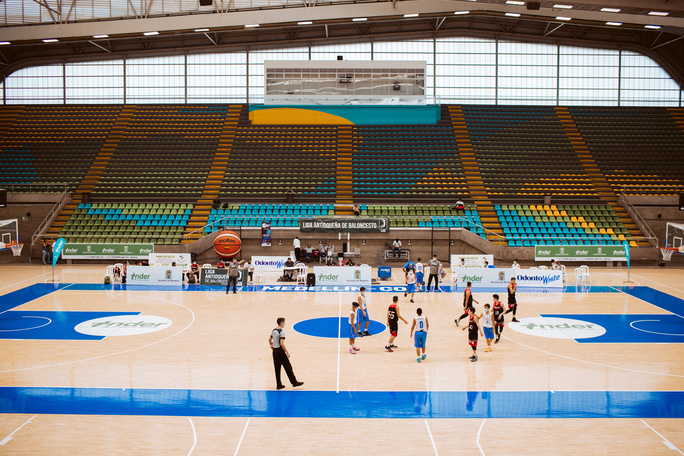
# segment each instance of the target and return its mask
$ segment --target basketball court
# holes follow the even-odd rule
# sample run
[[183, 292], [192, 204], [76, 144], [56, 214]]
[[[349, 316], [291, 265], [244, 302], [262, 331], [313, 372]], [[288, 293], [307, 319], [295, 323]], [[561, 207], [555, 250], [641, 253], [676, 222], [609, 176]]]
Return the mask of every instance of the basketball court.
[[[392, 280], [373, 286], [368, 294], [372, 336], [357, 339], [358, 354], [349, 355], [344, 322], [358, 293], [347, 287], [310, 287], [282, 283], [251, 286], [227, 295], [220, 287], [186, 285], [181, 288], [100, 284], [106, 265], [57, 265], [54, 284], [49, 265], [0, 266], [0, 344], [3, 354], [0, 364], [0, 454], [141, 454], [186, 455], [231, 454], [456, 454], [508, 455], [531, 454], [683, 454], [684, 446], [684, 290], [681, 271], [673, 268], [632, 268], [629, 284], [624, 268], [591, 268], [591, 282], [576, 286], [572, 274], [564, 291], [518, 289], [518, 324], [509, 325], [510, 313], [501, 341], [487, 354], [484, 338], [480, 337], [477, 362], [471, 362], [466, 332], [453, 323], [462, 312], [462, 288], [452, 291], [448, 284], [438, 293], [417, 293], [413, 305], [403, 295], [403, 284]], [[278, 316], [286, 317], [286, 341], [296, 375], [304, 386], [276, 391], [268, 337]], [[417, 306], [429, 319], [426, 360], [417, 364], [409, 329]], [[383, 350], [389, 336], [385, 326], [387, 308], [395, 294], [399, 296], [400, 312], [410, 325], [401, 323], [394, 353]], [[505, 289], [473, 289], [479, 313], [496, 292], [505, 304]]]

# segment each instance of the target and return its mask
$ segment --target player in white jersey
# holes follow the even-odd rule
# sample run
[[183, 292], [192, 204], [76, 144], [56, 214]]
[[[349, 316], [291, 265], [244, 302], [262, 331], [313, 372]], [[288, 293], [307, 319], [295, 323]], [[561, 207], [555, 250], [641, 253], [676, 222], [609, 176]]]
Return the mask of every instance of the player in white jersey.
[[[359, 304], [359, 308], [357, 312], [357, 319], [358, 329], [357, 333], [359, 337], [368, 336], [372, 335], [368, 331], [369, 324], [370, 320], [367, 308], [367, 300], [365, 292], [365, 287], [361, 287], [359, 296], [356, 298]], [[362, 332], [362, 327], [365, 321], [365, 327]]]
[[[422, 314], [422, 308], [416, 308], [416, 317], [414, 317], [410, 333], [410, 336], [414, 336], [415, 332], [414, 345], [416, 349], [417, 357], [417, 362], [419, 363], [426, 358], [425, 352], [427, 332], [429, 328], [428, 318]], [[422, 357], [421, 354], [421, 349], [422, 351]]]
[[484, 352], [491, 352], [492, 350], [491, 345], [494, 338], [493, 315], [490, 308], [490, 304], [484, 304], [484, 312], [478, 317], [481, 319], [485, 338], [486, 339], [487, 347]]
[[416, 263], [415, 265], [416, 285], [416, 289], [419, 293], [423, 291], [424, 281], [424, 266], [421, 261], [421, 258], [418, 258]]
[[361, 350], [355, 347], [355, 339], [357, 336], [357, 327], [356, 323], [357, 317], [357, 310], [359, 309], [359, 305], [357, 302], [353, 302], [351, 308], [348, 323], [349, 321], [349, 346], [350, 344], [349, 353], [352, 354], [356, 354], [357, 351]]
[[414, 301], [414, 296], [416, 285], [416, 277], [413, 271], [414, 270], [409, 270], [406, 276], [406, 288], [407, 290], [405, 294], [410, 295], [410, 302], [413, 303]]

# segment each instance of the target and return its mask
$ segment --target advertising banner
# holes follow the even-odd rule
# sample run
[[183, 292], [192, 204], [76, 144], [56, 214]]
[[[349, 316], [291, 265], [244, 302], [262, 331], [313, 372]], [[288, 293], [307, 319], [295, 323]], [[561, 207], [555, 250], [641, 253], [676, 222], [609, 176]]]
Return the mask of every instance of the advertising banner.
[[316, 286], [335, 285], [341, 285], [370, 286], [371, 282], [372, 269], [368, 267], [330, 266], [314, 266], [314, 273], [316, 276]]
[[535, 248], [535, 261], [549, 261], [553, 259], [561, 261], [626, 261], [626, 252], [624, 246], [608, 246], [604, 245], [600, 246], [586, 245], [566, 245], [562, 246], [550, 245], [537, 245]]
[[187, 253], [149, 253], [149, 265], [160, 264], [163, 266], [171, 266], [174, 261], [177, 267], [178, 266], [188, 270], [191, 263], [191, 254]]
[[183, 280], [183, 268], [178, 266], [174, 267], [170, 266], [131, 266], [129, 265], [127, 269], [127, 284], [132, 285], [163, 285], [182, 286]]
[[264, 221], [261, 225], [262, 241], [262, 247], [270, 247], [271, 245], [271, 224], [268, 222]]
[[[200, 268], [200, 285], [213, 285], [226, 287], [228, 280], [228, 269], [224, 268]], [[238, 271], [238, 285], [247, 286], [247, 270], [240, 268]]]
[[526, 270], [507, 268], [456, 268], [455, 273], [458, 287], [465, 288], [467, 282], [471, 282], [473, 288], [480, 287], [498, 287], [505, 288], [510, 281], [511, 277], [515, 277], [518, 287], [553, 288], [560, 288], [563, 286], [562, 271], [546, 270]]
[[281, 272], [284, 265], [288, 258], [287, 256], [252, 256], [252, 263], [254, 266], [262, 271], [270, 271]]
[[129, 259], [138, 259], [147, 260], [150, 253], [154, 252], [154, 244], [66, 244], [62, 252], [62, 258], [67, 259], [119, 259], [124, 260]]
[[53, 248], [53, 252], [52, 265], [54, 270], [55, 265], [56, 265], [61, 253], [62, 253], [63, 249], [66, 244], [66, 242], [64, 238], [60, 238], [54, 243]]
[[465, 267], [479, 267], [479, 268], [483, 267], [485, 261], [487, 261], [489, 265], [494, 265], [494, 260], [493, 255], [479, 254], [461, 254], [463, 255], [451, 254], [450, 261], [452, 270], [456, 268], [461, 267], [461, 259], [465, 260]]
[[346, 233], [384, 233], [389, 231], [390, 225], [388, 218], [299, 218], [299, 226], [301, 232]]

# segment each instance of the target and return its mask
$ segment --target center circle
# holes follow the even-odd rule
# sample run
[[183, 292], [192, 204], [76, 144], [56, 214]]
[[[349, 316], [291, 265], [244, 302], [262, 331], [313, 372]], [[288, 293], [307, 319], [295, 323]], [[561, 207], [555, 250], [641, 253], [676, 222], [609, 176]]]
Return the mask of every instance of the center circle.
[[[340, 338], [344, 339], [348, 338], [349, 332], [349, 325], [348, 318], [330, 317], [323, 317], [300, 321], [292, 327], [297, 332], [309, 336], [327, 338], [338, 338], [338, 333]], [[385, 331], [386, 325], [378, 321], [370, 320], [368, 330], [371, 335], [379, 334]], [[362, 323], [362, 331], [366, 324]]]

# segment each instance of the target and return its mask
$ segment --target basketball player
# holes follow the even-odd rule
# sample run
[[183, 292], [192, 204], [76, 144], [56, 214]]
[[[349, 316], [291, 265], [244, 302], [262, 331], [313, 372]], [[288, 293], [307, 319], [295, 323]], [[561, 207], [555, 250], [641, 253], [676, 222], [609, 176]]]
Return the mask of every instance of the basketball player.
[[492, 311], [494, 323], [495, 340], [495, 344], [499, 342], [502, 332], [504, 328], [504, 309], [502, 304], [499, 299], [499, 295], [494, 293], [493, 298], [493, 304]]
[[492, 352], [491, 344], [494, 337], [493, 320], [493, 316], [489, 304], [484, 304], [484, 311], [479, 317], [482, 321], [483, 330], [487, 345], [485, 352]]
[[[422, 308], [416, 308], [416, 317], [414, 317], [410, 334], [411, 337], [414, 337], [414, 345], [416, 349], [417, 361], [419, 363], [426, 358], [425, 350], [427, 333], [429, 326], [427, 317], [422, 315]], [[414, 334], [414, 329], [415, 331], [415, 337]], [[422, 357], [421, 354], [421, 349], [422, 351]]]
[[475, 315], [475, 308], [470, 306], [468, 310], [469, 314], [469, 325], [462, 330], [468, 329], [468, 342], [471, 347], [473, 351], [473, 355], [469, 358], [471, 362], [475, 362], [478, 360], [476, 351], [477, 349], [478, 336], [478, 332], [484, 336], [481, 329], [477, 315]]
[[405, 294], [406, 296], [406, 294], [410, 295], [410, 302], [413, 303], [414, 301], [414, 297], [416, 285], [416, 278], [415, 274], [411, 268], [407, 273], [406, 278], [406, 286], [407, 290]]
[[423, 290], [423, 286], [425, 285], [424, 280], [424, 267], [422, 263], [421, 262], [421, 258], [418, 258], [416, 263], [415, 265], [416, 283], [416, 287], [418, 292], [422, 292]]
[[[359, 308], [357, 313], [358, 329], [358, 336], [360, 337], [372, 335], [368, 332], [369, 322], [370, 321], [367, 308], [367, 301], [365, 291], [365, 287], [361, 287], [359, 296], [356, 298], [359, 303]], [[364, 322], [365, 322], [365, 327], [363, 332], [361, 329]]]
[[393, 343], [397, 335], [398, 329], [398, 320], [401, 319], [406, 325], [407, 322], [400, 314], [398, 303], [399, 297], [394, 295], [392, 304], [390, 304], [387, 314], [387, 320], [388, 326], [390, 333], [390, 337], [388, 342], [385, 348], [388, 352], [393, 352], [392, 348], [398, 348]]
[[516, 294], [517, 288], [516, 281], [515, 277], [511, 277], [511, 280], [507, 288], [508, 290], [508, 310], [504, 313], [507, 314], [512, 311], [513, 315], [512, 322], [519, 322], [516, 318], [517, 306]]
[[464, 313], [457, 319], [455, 319], [456, 326], [459, 326], [459, 321], [469, 316], [468, 310], [472, 305], [473, 301], [478, 304], [480, 303], [478, 301], [474, 300], [471, 289], [472, 284], [471, 282], [467, 282], [466, 290], [465, 288], [464, 293], [464, 299], [463, 303], [464, 309]]
[[353, 302], [350, 312], [349, 319], [349, 326], [350, 324], [349, 333], [349, 346], [350, 344], [349, 353], [352, 354], [356, 354], [357, 351], [361, 350], [355, 347], [355, 339], [357, 336], [357, 327], [356, 323], [357, 311], [359, 307], [358, 302]]

